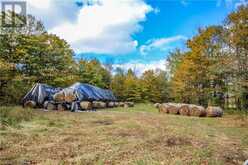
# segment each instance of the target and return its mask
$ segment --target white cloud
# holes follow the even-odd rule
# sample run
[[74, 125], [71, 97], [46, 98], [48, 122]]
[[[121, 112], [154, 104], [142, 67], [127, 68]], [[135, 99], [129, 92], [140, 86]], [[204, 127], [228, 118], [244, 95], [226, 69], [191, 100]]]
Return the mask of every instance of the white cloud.
[[155, 13], [159, 12], [159, 10], [153, 8], [142, 0], [77, 0], [77, 2], [83, 2], [83, 6], [80, 7], [75, 4], [76, 0], [67, 0], [63, 1], [59, 0], [27, 0], [28, 6], [28, 11], [39, 19], [41, 19], [44, 23], [49, 32], [57, 35], [69, 42], [69, 43], [76, 52], [88, 53], [125, 54], [134, 51], [138, 45], [137, 41], [133, 39], [132, 35], [142, 30], [142, 26], [139, 23], [146, 20], [146, 14], [153, 11]]
[[75, 23], [78, 18], [78, 14], [80, 10], [80, 7], [76, 5], [76, 4], [74, 0], [63, 0], [65, 1], [59, 0], [26, 0], [27, 4], [27, 12], [30, 14], [34, 15], [35, 17], [43, 22], [45, 26], [48, 30], [57, 26], [65, 22], [73, 22]]
[[247, 6], [248, 6], [248, 0], [240, 0], [239, 2], [235, 3], [235, 8], [237, 8], [242, 5]]
[[113, 69], [120, 68], [124, 70], [125, 71], [129, 70], [127, 69], [132, 69], [136, 74], [137, 76], [141, 76], [145, 71], [150, 70], [154, 70], [161, 69], [159, 70], [167, 71], [167, 61], [165, 60], [158, 60], [160, 61], [156, 61], [148, 63], [133, 62], [121, 64], [115, 64], [113, 65]]
[[234, 6], [236, 10], [239, 6], [244, 5], [248, 5], [248, 0], [217, 0], [216, 6], [219, 7], [223, 4], [228, 8], [233, 8]]
[[145, 45], [140, 46], [140, 53], [144, 55], [145, 55], [151, 51], [154, 50], [159, 49], [157, 50], [165, 51], [171, 48], [170, 44], [178, 41], [183, 41], [188, 39], [184, 36], [180, 35], [176, 36], [167, 38], [162, 38], [149, 40]]

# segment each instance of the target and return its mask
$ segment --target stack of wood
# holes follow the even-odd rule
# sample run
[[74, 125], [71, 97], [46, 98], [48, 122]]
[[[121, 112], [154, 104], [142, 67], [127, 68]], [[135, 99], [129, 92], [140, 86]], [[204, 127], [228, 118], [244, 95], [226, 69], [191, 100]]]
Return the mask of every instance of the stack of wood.
[[223, 114], [223, 110], [219, 107], [215, 107], [209, 106], [206, 110], [204, 107], [196, 105], [190, 104], [169, 103], [165, 103], [161, 104], [157, 103], [153, 106], [157, 107], [159, 112], [161, 113], [178, 114], [186, 116], [207, 117], [205, 116], [212, 117], [221, 117]]

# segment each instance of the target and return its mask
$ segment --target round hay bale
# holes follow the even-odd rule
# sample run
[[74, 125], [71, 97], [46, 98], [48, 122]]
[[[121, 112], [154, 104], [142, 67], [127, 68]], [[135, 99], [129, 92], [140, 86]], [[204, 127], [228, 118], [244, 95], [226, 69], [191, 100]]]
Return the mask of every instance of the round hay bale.
[[114, 102], [114, 107], [118, 107], [119, 105], [119, 103], [118, 102]]
[[160, 108], [158, 107], [162, 104], [158, 103], [155, 103], [154, 106], [156, 108]]
[[107, 107], [105, 102], [99, 102], [100, 109], [101, 108], [106, 108]]
[[119, 102], [119, 107], [124, 107], [124, 104], [126, 103], [122, 102]]
[[168, 109], [169, 105], [166, 103], [162, 103], [164, 104], [160, 104], [158, 108], [159, 109], [159, 113], [169, 113]]
[[116, 105], [115, 104], [114, 102], [108, 102], [107, 105], [107, 107], [112, 108]]
[[65, 111], [66, 109], [64, 105], [62, 104], [58, 104], [57, 106], [57, 110], [60, 111]]
[[180, 115], [189, 116], [190, 114], [190, 109], [189, 105], [185, 104], [181, 104], [180, 108], [179, 109], [179, 113]]
[[54, 101], [59, 102], [64, 102], [65, 100], [65, 95], [63, 91], [61, 91], [55, 94], [54, 95], [53, 97]]
[[48, 102], [47, 105], [47, 110], [56, 110], [56, 105], [54, 103], [50, 102]]
[[134, 102], [127, 102], [128, 106], [130, 107], [134, 107]]
[[223, 113], [223, 112], [222, 108], [213, 106], [209, 106], [206, 111], [207, 111], [207, 116], [210, 117], [222, 117]]
[[92, 109], [92, 103], [88, 101], [84, 101], [80, 102], [80, 108], [84, 110], [88, 110]]
[[175, 103], [170, 103], [166, 105], [168, 105], [168, 109], [167, 107], [169, 113], [172, 114], [179, 114], [179, 111], [180, 105]]
[[36, 106], [36, 102], [30, 100], [30, 101], [25, 102], [24, 105], [25, 108], [35, 108]]
[[72, 102], [76, 100], [76, 97], [72, 90], [69, 90], [64, 92], [65, 94], [64, 100], [67, 102], [71, 103]]
[[203, 117], [205, 117], [207, 113], [206, 112], [205, 108], [201, 106], [194, 105], [190, 105], [190, 116]]
[[128, 103], [124, 103], [124, 108], [129, 108], [130, 107]]
[[92, 103], [92, 107], [98, 109], [96, 108], [100, 108], [100, 105], [98, 101], [93, 101]]

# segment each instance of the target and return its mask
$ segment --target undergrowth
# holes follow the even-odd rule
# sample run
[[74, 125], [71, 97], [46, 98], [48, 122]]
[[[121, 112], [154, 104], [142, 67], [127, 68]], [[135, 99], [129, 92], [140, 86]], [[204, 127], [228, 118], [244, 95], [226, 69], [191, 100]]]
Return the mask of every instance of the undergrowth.
[[10, 126], [13, 127], [17, 127], [21, 126], [19, 124], [23, 121], [28, 121], [32, 119], [34, 115], [33, 110], [31, 109], [25, 109], [21, 107], [0, 107], [0, 129], [5, 129], [5, 128]]

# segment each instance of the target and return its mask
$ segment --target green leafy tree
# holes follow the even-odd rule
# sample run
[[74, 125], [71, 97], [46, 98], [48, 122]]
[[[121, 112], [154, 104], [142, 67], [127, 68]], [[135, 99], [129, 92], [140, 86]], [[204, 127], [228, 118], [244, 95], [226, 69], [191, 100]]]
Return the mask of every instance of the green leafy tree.
[[239, 109], [248, 109], [248, 22], [248, 5], [244, 5], [239, 7], [237, 11], [235, 11], [228, 15], [226, 23], [227, 31], [228, 35], [227, 38], [227, 42], [234, 58], [234, 68], [233, 77], [234, 92], [236, 96], [236, 104]]
[[103, 88], [109, 88], [110, 86], [111, 79], [111, 75], [109, 71], [97, 60], [93, 60], [89, 61], [80, 60], [78, 66], [79, 64], [79, 71], [78, 73], [79, 81], [83, 83], [88, 83]]
[[125, 86], [123, 93], [123, 97], [124, 95], [125, 100], [130, 101], [138, 102], [142, 101], [142, 99], [141, 92], [142, 88], [139, 83], [139, 79], [136, 76], [134, 72], [130, 69], [127, 72], [126, 79], [125, 77], [124, 84], [124, 88]]
[[68, 85], [73, 74], [72, 74], [74, 70], [73, 66], [75, 63], [72, 57], [73, 56], [73, 52], [65, 41], [57, 37], [58, 36], [48, 34], [44, 31], [43, 26], [39, 21], [35, 21], [34, 17], [28, 17], [31, 23], [29, 23], [26, 29], [19, 30], [7, 30], [3, 32], [0, 36], [0, 56], [1, 66], [0, 70], [5, 70], [1, 73], [5, 75], [3, 77], [1, 74], [1, 101], [7, 103], [18, 103], [21, 98], [25, 93], [31, 86], [33, 84], [38, 82], [43, 83], [47, 83], [51, 85], [55, 85], [62, 86]]
[[168, 101], [168, 85], [166, 75], [167, 74], [163, 71], [158, 71], [156, 74], [156, 72], [152, 70], [147, 70], [149, 71], [144, 72], [142, 76], [140, 82], [141, 80], [142, 90], [142, 96], [143, 100], [154, 102], [164, 102]]
[[124, 90], [125, 88], [124, 83], [126, 78], [125, 75], [124, 71], [120, 68], [118, 68], [117, 67], [116, 72], [111, 81], [111, 88], [115, 95], [119, 100], [125, 101]]

